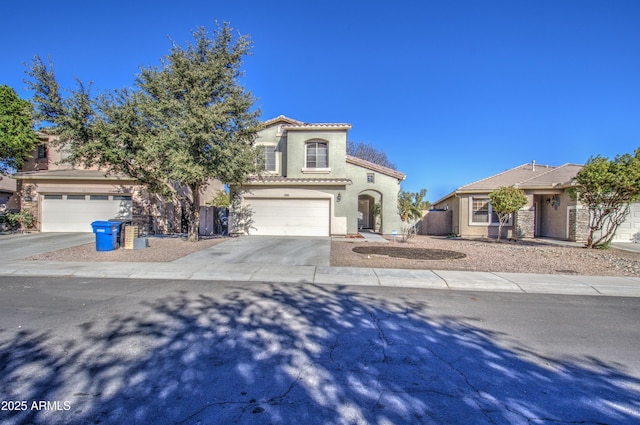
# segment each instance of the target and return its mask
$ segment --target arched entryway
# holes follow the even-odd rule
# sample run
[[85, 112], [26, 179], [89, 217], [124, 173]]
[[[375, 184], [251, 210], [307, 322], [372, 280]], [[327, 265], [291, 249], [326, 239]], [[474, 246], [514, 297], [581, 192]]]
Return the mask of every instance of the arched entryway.
[[381, 213], [382, 209], [382, 196], [379, 192], [371, 190], [362, 191], [358, 196], [358, 230], [368, 230], [379, 231], [381, 227], [382, 219]]

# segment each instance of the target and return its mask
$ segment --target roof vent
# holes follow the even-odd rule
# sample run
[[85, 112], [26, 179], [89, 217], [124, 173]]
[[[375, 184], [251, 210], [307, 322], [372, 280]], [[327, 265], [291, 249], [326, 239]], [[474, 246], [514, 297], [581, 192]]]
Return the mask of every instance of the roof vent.
[[532, 171], [536, 172], [535, 171], [535, 160], [533, 160], [532, 163]]

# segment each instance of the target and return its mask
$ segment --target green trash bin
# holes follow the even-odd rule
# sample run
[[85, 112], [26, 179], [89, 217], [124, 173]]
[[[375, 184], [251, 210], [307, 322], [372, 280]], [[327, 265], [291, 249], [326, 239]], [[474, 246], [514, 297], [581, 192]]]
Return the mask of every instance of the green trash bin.
[[93, 232], [96, 236], [96, 251], [111, 251], [116, 249], [119, 223], [107, 221], [95, 221], [91, 223]]

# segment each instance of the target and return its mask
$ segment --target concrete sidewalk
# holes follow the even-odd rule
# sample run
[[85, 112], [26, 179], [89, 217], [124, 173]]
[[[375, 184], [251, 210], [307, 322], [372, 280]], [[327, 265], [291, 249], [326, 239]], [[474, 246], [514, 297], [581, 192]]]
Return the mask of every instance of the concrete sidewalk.
[[[33, 234], [27, 239], [20, 237], [21, 243], [16, 243], [18, 236], [0, 236], [0, 276], [36, 276], [121, 278], [258, 282], [273, 283], [308, 283], [327, 285], [381, 286], [449, 290], [490, 291], [498, 292], [606, 296], [640, 297], [640, 278], [626, 277], [475, 272], [461, 271], [334, 267], [329, 266], [328, 250], [329, 238], [304, 239], [293, 238], [273, 248], [265, 238], [238, 239], [165, 263], [27, 261], [22, 259], [39, 252], [46, 252], [90, 242], [95, 239], [92, 233], [68, 234]], [[265, 253], [259, 253], [265, 243], [268, 251], [276, 251], [278, 258], [291, 257], [291, 252], [308, 251], [307, 257], [302, 257], [302, 262], [276, 261]], [[388, 242], [374, 233], [364, 235], [369, 241]], [[226, 251], [233, 251], [236, 256], [230, 256]]]
[[323, 285], [346, 285], [398, 287], [428, 289], [505, 292], [522, 293], [636, 297], [640, 297], [640, 278], [623, 277], [474, 272], [462, 271], [361, 268], [301, 265], [254, 264], [248, 263], [224, 264], [195, 264], [171, 262], [167, 263], [116, 263], [112, 262], [96, 263], [9, 260], [0, 262], [0, 276], [27, 276], [92, 277], [151, 279], [230, 281], [241, 281], [275, 283], [311, 283]]

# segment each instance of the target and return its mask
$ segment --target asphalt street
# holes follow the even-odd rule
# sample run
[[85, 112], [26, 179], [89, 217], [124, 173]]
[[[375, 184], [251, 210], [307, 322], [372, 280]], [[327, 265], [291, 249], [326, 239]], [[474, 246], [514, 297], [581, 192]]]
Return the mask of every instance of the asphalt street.
[[187, 280], [0, 276], [0, 423], [5, 424], [288, 424], [292, 423], [317, 424], [535, 424], [540, 423], [637, 424], [640, 417], [640, 298], [457, 291], [385, 287]]

